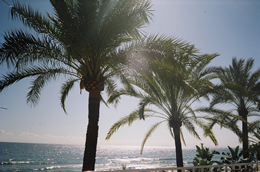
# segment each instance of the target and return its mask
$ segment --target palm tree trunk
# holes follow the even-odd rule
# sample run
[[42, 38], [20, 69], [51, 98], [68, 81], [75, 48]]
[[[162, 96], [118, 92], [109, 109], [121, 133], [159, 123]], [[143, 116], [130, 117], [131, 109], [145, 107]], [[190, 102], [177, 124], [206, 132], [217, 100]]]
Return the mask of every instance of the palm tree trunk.
[[[243, 147], [243, 151], [246, 151], [243, 153], [243, 157], [244, 159], [249, 157], [249, 153], [248, 150], [249, 146], [248, 139], [248, 125], [247, 123], [242, 121], [242, 126], [243, 140], [243, 144], [242, 142]], [[244, 114], [242, 117], [243, 119], [247, 121], [247, 115]]]
[[89, 105], [88, 124], [86, 136], [85, 149], [83, 161], [83, 166], [82, 171], [84, 171], [95, 170], [96, 150], [97, 145], [98, 131], [99, 112], [100, 106], [100, 91], [94, 90], [90, 91], [89, 92]]
[[249, 157], [248, 146], [249, 148], [248, 137], [248, 124], [245, 122], [244, 121], [247, 121], [248, 111], [245, 106], [245, 103], [243, 99], [241, 97], [240, 99], [240, 109], [238, 110], [239, 116], [243, 118], [242, 125], [242, 139], [243, 143], [242, 143], [244, 154], [243, 152], [243, 157], [244, 159]]
[[[173, 127], [173, 131], [175, 140], [175, 144], [176, 154], [177, 167], [183, 167], [183, 162], [182, 147], [181, 142], [180, 131], [180, 127]], [[178, 172], [181, 172], [181, 170], [178, 170]]]

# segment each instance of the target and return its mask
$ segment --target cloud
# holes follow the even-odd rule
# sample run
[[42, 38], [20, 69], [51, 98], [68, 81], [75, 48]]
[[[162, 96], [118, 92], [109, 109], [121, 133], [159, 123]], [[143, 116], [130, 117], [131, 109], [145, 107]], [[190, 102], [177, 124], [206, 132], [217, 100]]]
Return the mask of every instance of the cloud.
[[41, 136], [33, 133], [26, 132], [23, 132], [19, 135], [22, 137], [39, 137]]
[[12, 136], [14, 134], [10, 132], [6, 132], [5, 130], [0, 130], [0, 135], [3, 136], [4, 135], [8, 136]]
[[0, 130], [0, 133], [5, 133], [5, 131], [4, 130]]

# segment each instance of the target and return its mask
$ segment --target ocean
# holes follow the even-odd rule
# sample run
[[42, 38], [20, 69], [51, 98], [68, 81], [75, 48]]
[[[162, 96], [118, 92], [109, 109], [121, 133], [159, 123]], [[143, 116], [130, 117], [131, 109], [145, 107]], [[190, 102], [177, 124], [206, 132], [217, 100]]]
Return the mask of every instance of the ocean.
[[[30, 172], [34, 171], [61, 172], [81, 172], [84, 147], [76, 145], [39, 144], [27, 143], [16, 143], [0, 142], [0, 171], [5, 172], [12, 172], [21, 171]], [[97, 171], [114, 170], [122, 170], [123, 168], [130, 169], [160, 168], [169, 167], [176, 167], [175, 151], [174, 148], [158, 147], [145, 147], [142, 155], [140, 155], [140, 146], [98, 146], [97, 150], [95, 170]], [[191, 166], [196, 153], [195, 149], [183, 149], [184, 166]], [[226, 149], [214, 149], [222, 152]]]

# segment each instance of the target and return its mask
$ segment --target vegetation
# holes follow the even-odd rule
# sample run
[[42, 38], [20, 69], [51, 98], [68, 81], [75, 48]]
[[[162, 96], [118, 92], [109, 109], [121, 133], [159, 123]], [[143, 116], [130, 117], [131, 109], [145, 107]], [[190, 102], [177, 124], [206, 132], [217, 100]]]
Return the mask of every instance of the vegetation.
[[[244, 158], [249, 158], [249, 152], [247, 151], [249, 147], [249, 139], [248, 132], [254, 133], [255, 137], [259, 136], [255, 130], [260, 124], [260, 119], [250, 122], [249, 129], [248, 117], [259, 117], [260, 115], [260, 68], [253, 72], [252, 71], [254, 60], [249, 58], [246, 62], [244, 59], [237, 60], [236, 58], [232, 58], [232, 64], [227, 67], [219, 67], [217, 74], [217, 77], [220, 81], [220, 83], [215, 85], [211, 92], [213, 97], [210, 103], [210, 108], [208, 112], [215, 116], [209, 118], [212, 122], [211, 128], [217, 123], [221, 125], [232, 130], [243, 142]], [[215, 106], [221, 104], [228, 104], [235, 108], [230, 110], [232, 111], [236, 110], [239, 117], [234, 116], [230, 116], [224, 115], [229, 113], [223, 111], [215, 108]], [[238, 126], [236, 125], [238, 121], [242, 121], [242, 131], [241, 133]]]
[[[12, 18], [22, 21], [25, 26], [32, 30], [28, 31], [23, 29], [7, 31], [4, 35], [5, 42], [0, 44], [0, 65], [7, 65], [11, 71], [2, 76], [0, 83], [0, 92], [9, 86], [25, 78], [33, 78], [30, 89], [27, 95], [27, 102], [33, 105], [38, 105], [42, 88], [49, 82], [65, 76], [66, 81], [62, 84], [60, 102], [65, 113], [65, 101], [71, 89], [78, 83], [81, 90], [84, 89], [89, 92], [88, 123], [82, 171], [95, 170], [95, 162], [98, 132], [99, 111], [100, 103], [103, 99], [100, 93], [105, 89], [109, 96], [108, 103], [118, 103], [122, 94], [139, 98], [139, 105], [137, 109], [127, 116], [122, 118], [111, 127], [106, 139], [110, 138], [120, 127], [126, 124], [131, 125], [134, 121], [151, 117], [156, 117], [161, 119], [148, 130], [142, 143], [141, 154], [147, 140], [151, 135], [162, 123], [166, 123], [170, 133], [175, 142], [177, 167], [183, 167], [182, 143], [185, 144], [182, 128], [186, 128], [195, 138], [200, 139], [195, 127], [196, 125], [203, 129], [204, 135], [210, 137], [216, 146], [217, 142], [212, 130], [216, 123], [233, 131], [243, 142], [243, 151], [239, 152], [239, 146], [234, 149], [229, 147], [230, 153], [224, 153], [220, 161], [213, 161], [213, 155], [218, 154], [216, 151], [210, 152], [208, 148], [196, 146], [197, 154], [193, 161], [193, 165], [210, 165], [214, 163], [229, 163], [249, 161], [258, 161], [260, 154], [260, 119], [248, 123], [248, 117], [260, 117], [260, 69], [252, 71], [254, 60], [250, 59], [246, 60], [233, 58], [232, 63], [229, 67], [208, 67], [208, 65], [218, 54], [200, 54], [194, 46], [182, 40], [165, 36], [153, 35], [144, 38], [140, 29], [148, 24], [151, 18], [151, 5], [149, 0], [122, 0], [118, 1], [108, 0], [93, 1], [89, 0], [50, 0], [54, 13], [45, 15], [30, 7], [16, 2], [11, 7]], [[203, 98], [210, 101], [210, 108], [194, 108], [193, 104]], [[225, 111], [218, 107], [223, 104], [228, 104], [235, 108]], [[124, 88], [116, 90], [116, 80], [122, 81]], [[211, 114], [206, 117], [200, 116], [198, 112], [206, 112]], [[239, 128], [237, 122], [242, 120], [242, 132]], [[220, 82], [216, 84], [212, 84], [212, 80], [217, 78]], [[211, 121], [210, 125], [205, 123], [205, 119]], [[122, 169], [126, 169], [126, 165], [122, 165]]]
[[239, 146], [238, 146], [234, 149], [232, 149], [232, 148], [228, 146], [228, 148], [230, 152], [226, 153], [225, 152], [221, 153], [226, 156], [225, 157], [221, 157], [222, 163], [229, 164], [235, 163], [239, 163], [242, 162], [242, 155], [243, 155], [241, 151], [239, 150]]
[[[147, 140], [159, 125], [165, 122], [168, 127], [171, 134], [175, 140], [177, 167], [183, 167], [183, 162], [181, 138], [183, 139], [183, 143], [185, 143], [182, 131], [182, 127], [185, 127], [195, 138], [200, 139], [194, 125], [195, 124], [202, 128], [206, 136], [209, 136], [216, 145], [217, 141], [212, 132], [203, 122], [203, 120], [196, 115], [196, 110], [192, 108], [192, 104], [202, 97], [207, 98], [205, 91], [206, 90], [213, 85], [210, 81], [210, 74], [214, 71], [215, 67], [206, 67], [211, 60], [215, 58], [218, 54], [208, 54], [198, 55], [198, 50], [193, 46], [181, 40], [159, 36], [150, 36], [144, 41], [142, 49], [138, 51], [146, 58], [143, 62], [137, 61], [134, 62], [136, 65], [127, 81], [132, 85], [125, 85], [125, 88], [113, 93], [109, 100], [111, 102], [118, 101], [119, 97], [123, 95], [128, 95], [140, 99], [139, 105], [138, 109], [133, 112], [129, 115], [121, 119], [113, 125], [110, 129], [106, 139], [109, 139], [115, 131], [125, 124], [131, 125], [134, 121], [151, 117], [157, 117], [162, 119], [151, 127], [146, 134], [142, 144], [141, 153]], [[151, 108], [148, 108], [149, 104]]]
[[47, 83], [60, 77], [66, 76], [66, 81], [62, 84], [60, 101], [61, 105], [65, 112], [65, 101], [70, 91], [77, 82], [81, 88], [89, 92], [89, 100], [88, 123], [83, 164], [83, 171], [94, 170], [98, 132], [99, 109], [102, 98], [100, 94], [104, 89], [105, 85], [108, 93], [112, 92], [115, 86], [114, 77], [123, 78], [122, 71], [128, 53], [127, 46], [122, 46], [130, 41], [141, 38], [140, 29], [149, 23], [151, 15], [151, 3], [147, 0], [122, 0], [118, 1], [108, 0], [101, 0], [97, 1], [87, 0], [52, 0], [50, 1], [54, 11], [54, 15], [47, 13], [47, 16], [28, 6], [15, 2], [11, 7], [11, 12], [12, 18], [22, 21], [25, 26], [31, 30], [29, 32], [23, 29], [7, 31], [4, 35], [5, 42], [0, 45], [0, 59], [1, 65], [7, 65], [12, 71], [2, 76], [0, 84], [0, 91], [13, 84], [25, 78], [33, 77], [29, 93], [27, 95], [27, 102], [36, 105], [39, 101], [41, 90]]
[[[200, 166], [213, 165], [215, 163], [219, 164], [219, 162], [213, 160], [213, 156], [216, 154], [221, 154], [217, 151], [213, 150], [214, 151], [209, 151], [209, 148], [203, 146], [203, 144], [201, 144], [201, 149], [200, 147], [196, 145], [196, 157], [194, 157], [193, 161], [193, 165], [196, 166]], [[204, 168], [203, 171], [214, 171], [218, 169], [209, 170], [209, 168]], [[196, 172], [201, 171], [200, 169], [197, 169], [195, 170]]]
[[249, 150], [249, 160], [252, 161], [256, 161], [254, 162], [260, 161], [260, 141], [259, 143], [255, 143], [251, 145], [250, 146], [248, 152]]
[[200, 147], [196, 145], [196, 150], [197, 148], [196, 153], [197, 153], [195, 158], [193, 160], [193, 164], [194, 166], [205, 165], [212, 165], [214, 163], [218, 163], [217, 161], [213, 161], [213, 159], [212, 159], [215, 154], [221, 154], [217, 151], [213, 150], [214, 151], [209, 151], [209, 148], [203, 146], [203, 144], [201, 144], [201, 149]]
[[[254, 155], [259, 155], [259, 144], [254, 144], [249, 147], [253, 149], [249, 149], [249, 154], [254, 156], [249, 156], [252, 158], [243, 159], [243, 156], [244, 152], [239, 149], [239, 145], [235, 148], [234, 149], [229, 146], [228, 145], [229, 152], [222, 152], [222, 156], [223, 155], [218, 161], [215, 157], [213, 161], [212, 159], [214, 155], [215, 154], [219, 154], [219, 152], [214, 150], [213, 151], [209, 151], [209, 148], [205, 147], [204, 149], [203, 144], [201, 144], [201, 149], [200, 147], [196, 145], [197, 150], [195, 151], [197, 152], [196, 156], [193, 161], [194, 166], [200, 166], [209, 165], [213, 165], [213, 163], [222, 164], [227, 164], [242, 163], [251, 162], [255, 161], [255, 162], [259, 161], [259, 157], [258, 157]], [[204, 167], [203, 171], [209, 171], [209, 169], [205, 168]], [[239, 169], [239, 167], [235, 165], [235, 169]], [[210, 171], [217, 171], [217, 169], [213, 169]], [[250, 168], [249, 166], [245, 168]]]

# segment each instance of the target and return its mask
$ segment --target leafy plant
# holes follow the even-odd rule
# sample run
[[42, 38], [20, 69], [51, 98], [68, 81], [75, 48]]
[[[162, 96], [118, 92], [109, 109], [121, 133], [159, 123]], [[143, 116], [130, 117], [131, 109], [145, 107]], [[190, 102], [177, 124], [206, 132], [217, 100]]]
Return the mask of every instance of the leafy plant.
[[238, 146], [234, 149], [232, 149], [229, 145], [228, 148], [230, 152], [222, 152], [222, 155], [224, 155], [227, 157], [221, 157], [222, 163], [230, 164], [235, 163], [241, 163], [242, 161], [242, 157], [243, 153], [240, 151], [239, 150], [239, 146]]
[[[201, 147], [200, 147], [196, 145], [196, 151], [197, 153], [193, 160], [193, 165], [196, 166], [200, 166], [213, 165], [214, 163], [221, 164], [228, 164], [243, 163], [256, 162], [260, 160], [260, 142], [253, 144], [249, 147], [248, 151], [249, 155], [249, 158], [243, 159], [243, 154], [245, 153], [242, 149], [241, 152], [238, 145], [235, 149], [234, 147], [234, 149], [228, 146], [229, 152], [222, 152], [222, 155], [225, 155], [225, 157], [221, 157], [219, 161], [214, 161], [212, 160], [214, 155], [216, 154], [220, 154], [219, 152], [214, 150], [210, 152], [209, 148], [205, 147], [201, 143]], [[203, 171], [216, 171], [217, 169], [215, 168], [211, 169], [207, 168], [204, 168]], [[244, 169], [249, 169], [253, 167], [249, 165], [248, 165], [246, 166], [240, 166]], [[241, 169], [237, 166], [235, 166], [235, 168], [231, 171], [237, 171]], [[201, 172], [201, 170], [196, 168], [195, 172]], [[192, 172], [192, 169], [188, 171]], [[232, 169], [231, 165], [229, 168]]]
[[[197, 152], [196, 156], [193, 160], [193, 165], [196, 166], [200, 166], [213, 165], [213, 163], [218, 163], [219, 165], [219, 161], [213, 161], [212, 159], [215, 154], [220, 154], [219, 152], [215, 150], [211, 151], [210, 151], [208, 147], [204, 147], [202, 143], [201, 144], [201, 149], [200, 147], [196, 145], [196, 150], [197, 148], [196, 152]], [[209, 168], [205, 168], [205, 169], [202, 170], [204, 171], [209, 171]], [[194, 171], [198, 171], [201, 169], [197, 169]], [[214, 172], [217, 169], [213, 169]]]
[[216, 150], [210, 151], [209, 148], [203, 146], [203, 143], [201, 143], [201, 149], [200, 147], [196, 145], [197, 150], [195, 151], [197, 152], [196, 156], [193, 161], [193, 165], [197, 166], [198, 165], [197, 160], [200, 160], [198, 161], [203, 160], [205, 162], [207, 163], [202, 163], [208, 165], [214, 163], [214, 162], [218, 163], [218, 161], [212, 161], [212, 159], [215, 154], [219, 155], [220, 153], [217, 151]]
[[[243, 159], [242, 157], [244, 153], [244, 152], [239, 150], [239, 146], [238, 146], [234, 149], [232, 149], [232, 148], [228, 146], [230, 152], [224, 153], [226, 152], [221, 153], [227, 157], [221, 157], [222, 163], [231, 164], [238, 163], [249, 162], [249, 161], [248, 157], [247, 159]], [[235, 166], [235, 171], [239, 169], [239, 167], [237, 166]], [[245, 168], [245, 166], [242, 166], [242, 168]], [[231, 166], [230, 168], [232, 168]]]
[[254, 162], [260, 161], [260, 142], [258, 143], [257, 143], [250, 145], [249, 150], [249, 159], [252, 161], [256, 161]]

